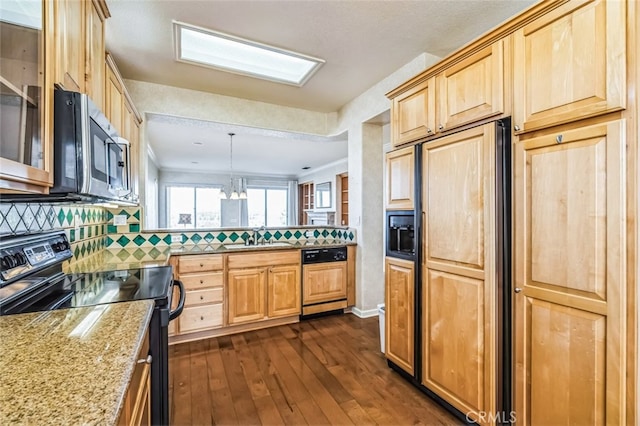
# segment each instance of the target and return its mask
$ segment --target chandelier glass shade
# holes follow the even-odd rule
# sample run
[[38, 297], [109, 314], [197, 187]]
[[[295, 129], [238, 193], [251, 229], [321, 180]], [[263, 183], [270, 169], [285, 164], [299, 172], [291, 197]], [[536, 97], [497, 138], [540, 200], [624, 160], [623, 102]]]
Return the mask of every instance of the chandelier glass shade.
[[[231, 132], [228, 134], [230, 138], [230, 180], [228, 190], [226, 193], [224, 187], [220, 187], [220, 196], [231, 200], [246, 199], [247, 195], [246, 191], [238, 185], [238, 188], [236, 188], [233, 177], [233, 137], [236, 134]], [[239, 188], [240, 192], [237, 192]]]

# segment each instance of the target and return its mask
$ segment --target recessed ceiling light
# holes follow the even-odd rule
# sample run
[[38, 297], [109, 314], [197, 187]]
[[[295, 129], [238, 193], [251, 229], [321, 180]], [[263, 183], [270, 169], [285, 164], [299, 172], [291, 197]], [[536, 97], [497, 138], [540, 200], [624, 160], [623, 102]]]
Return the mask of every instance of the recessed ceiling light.
[[203, 144], [202, 142], [193, 142], [193, 145], [200, 146], [204, 145]]
[[176, 59], [179, 61], [213, 68], [234, 73], [297, 86], [302, 86], [325, 61], [321, 59], [286, 50], [219, 32], [174, 21], [175, 47]]
[[310, 166], [306, 166], [302, 167], [303, 170], [307, 170], [310, 169]]

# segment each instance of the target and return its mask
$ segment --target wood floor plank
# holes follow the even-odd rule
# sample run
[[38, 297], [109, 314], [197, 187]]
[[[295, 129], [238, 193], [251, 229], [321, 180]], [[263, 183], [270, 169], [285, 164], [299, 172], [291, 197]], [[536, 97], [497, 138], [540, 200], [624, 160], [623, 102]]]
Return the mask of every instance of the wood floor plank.
[[379, 351], [378, 318], [361, 319], [349, 314], [304, 321], [299, 323], [195, 342], [175, 345], [170, 348], [170, 422], [175, 425], [204, 424], [275, 425], [280, 424], [295, 425], [312, 424], [403, 425], [413, 424], [446, 425], [460, 424], [455, 418], [388, 367], [384, 355]]

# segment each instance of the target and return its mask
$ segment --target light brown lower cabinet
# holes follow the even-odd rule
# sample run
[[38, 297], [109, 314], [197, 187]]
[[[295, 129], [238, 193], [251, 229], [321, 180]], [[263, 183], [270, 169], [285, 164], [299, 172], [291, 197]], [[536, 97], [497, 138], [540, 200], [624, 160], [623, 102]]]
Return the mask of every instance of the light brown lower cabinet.
[[580, 128], [562, 127], [551, 133], [520, 141], [515, 146], [515, 367], [515, 406], [518, 423], [524, 425], [560, 424], [575, 425], [598, 424], [630, 424], [626, 418], [626, 323], [627, 319], [626, 208], [626, 141], [624, 119]]
[[413, 261], [387, 257], [385, 261], [385, 354], [388, 359], [410, 374], [414, 374], [414, 326], [415, 318], [414, 285], [415, 266]]
[[275, 257], [272, 252], [260, 252], [228, 255], [228, 264], [227, 283], [228, 289], [228, 325], [256, 322], [266, 319], [297, 315], [301, 314], [301, 301], [300, 252], [296, 250], [289, 251], [279, 251]]
[[150, 371], [152, 359], [149, 353], [149, 337], [147, 333], [144, 338], [143, 346], [139, 352], [131, 381], [124, 400], [124, 405], [122, 409], [118, 423], [120, 425], [134, 426], [151, 425], [150, 386]]

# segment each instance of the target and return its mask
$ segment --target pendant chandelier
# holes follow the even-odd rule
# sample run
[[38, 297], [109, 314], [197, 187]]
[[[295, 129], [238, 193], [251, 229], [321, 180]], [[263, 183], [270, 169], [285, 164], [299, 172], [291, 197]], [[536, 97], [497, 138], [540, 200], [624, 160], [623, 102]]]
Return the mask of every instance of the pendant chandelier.
[[234, 184], [233, 175], [233, 136], [235, 136], [235, 133], [228, 133], [230, 140], [230, 181], [228, 191], [226, 194], [223, 186], [220, 190], [220, 196], [231, 200], [246, 199], [247, 197], [246, 191], [242, 188], [238, 188], [241, 190], [239, 194]]

